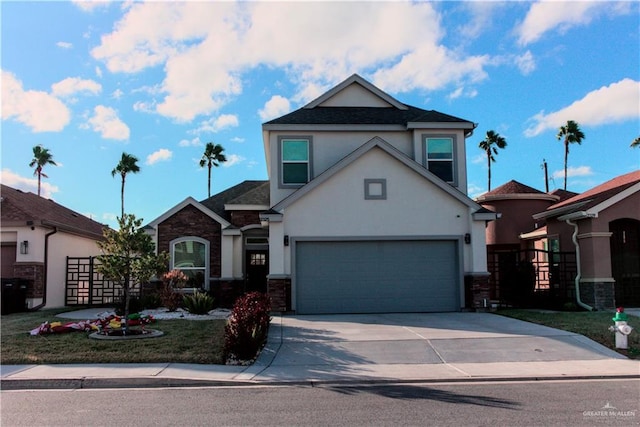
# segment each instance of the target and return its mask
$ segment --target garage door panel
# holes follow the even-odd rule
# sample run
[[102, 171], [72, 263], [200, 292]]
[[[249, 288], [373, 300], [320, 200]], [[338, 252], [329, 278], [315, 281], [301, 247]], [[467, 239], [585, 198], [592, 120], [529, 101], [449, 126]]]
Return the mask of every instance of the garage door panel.
[[452, 241], [342, 241], [338, 242], [297, 242], [296, 247], [296, 264], [297, 312], [302, 313], [349, 313], [394, 312], [457, 311], [459, 307], [458, 296], [459, 279], [457, 253], [457, 243]]

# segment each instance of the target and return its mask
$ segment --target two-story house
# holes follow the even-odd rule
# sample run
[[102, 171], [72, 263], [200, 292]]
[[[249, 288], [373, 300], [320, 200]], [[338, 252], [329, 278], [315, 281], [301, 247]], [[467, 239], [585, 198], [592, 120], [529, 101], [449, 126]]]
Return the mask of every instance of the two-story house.
[[403, 104], [355, 74], [304, 107], [263, 124], [263, 136], [269, 181], [246, 181], [200, 202], [189, 197], [148, 224], [159, 250], [170, 253], [172, 268], [179, 268], [191, 277], [192, 285], [210, 290], [223, 305], [245, 290], [266, 290], [271, 296], [273, 310], [306, 313], [423, 312], [458, 311], [466, 307], [483, 307], [489, 300], [485, 242], [485, 224], [496, 217], [467, 196], [465, 139], [474, 131], [475, 123], [442, 113]]
[[263, 136], [269, 176], [271, 209], [259, 215], [269, 230], [269, 265], [268, 288], [275, 310], [292, 310], [303, 314], [322, 313], [415, 312], [457, 311], [465, 307], [481, 307], [488, 301], [485, 238], [486, 221], [495, 219], [495, 214], [484, 209], [467, 196], [465, 139], [471, 135], [476, 125], [472, 122], [435, 111], [417, 108], [400, 102], [356, 74], [303, 107], [263, 124]]

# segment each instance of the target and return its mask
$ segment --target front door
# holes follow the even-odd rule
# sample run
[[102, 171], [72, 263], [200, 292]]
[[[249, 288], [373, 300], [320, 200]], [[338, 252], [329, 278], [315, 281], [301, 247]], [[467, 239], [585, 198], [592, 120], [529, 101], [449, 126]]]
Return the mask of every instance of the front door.
[[245, 263], [246, 273], [246, 291], [249, 292], [253, 291], [266, 292], [267, 288], [268, 260], [268, 250], [247, 250]]

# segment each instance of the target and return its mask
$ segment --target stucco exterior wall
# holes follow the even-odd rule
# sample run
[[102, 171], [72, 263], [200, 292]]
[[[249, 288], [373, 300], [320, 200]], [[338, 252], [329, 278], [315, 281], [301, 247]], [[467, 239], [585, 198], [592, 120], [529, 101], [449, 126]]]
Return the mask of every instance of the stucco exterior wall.
[[[283, 246], [284, 236], [295, 237], [393, 238], [405, 236], [413, 238], [418, 236], [428, 238], [440, 237], [447, 239], [458, 238], [463, 239], [464, 234], [471, 233], [471, 244], [463, 244], [463, 267], [465, 271], [486, 271], [486, 256], [484, 249], [484, 222], [471, 222], [469, 208], [429, 181], [379, 149], [373, 149], [333, 176], [327, 181], [285, 209], [283, 223], [270, 223], [270, 264], [272, 273], [291, 274], [291, 246]], [[366, 200], [365, 195], [365, 179], [386, 179], [386, 200]], [[472, 251], [478, 251], [474, 259]]]
[[535, 221], [532, 217], [533, 214], [545, 211], [551, 204], [552, 200], [514, 198], [504, 199], [497, 200], [482, 201], [481, 205], [486, 208], [495, 212], [501, 213], [502, 217], [495, 221], [490, 222], [486, 229], [487, 245], [520, 245], [520, 234], [533, 231], [535, 228]]
[[66, 267], [67, 257], [81, 257], [96, 256], [101, 254], [96, 241], [91, 239], [60, 232], [49, 237], [49, 258], [47, 268], [47, 299], [46, 308], [61, 307], [65, 305]]
[[[61, 231], [50, 235], [46, 276], [44, 271], [45, 259], [45, 241], [47, 233], [51, 233], [54, 229], [38, 227], [10, 227], [3, 228], [1, 237], [3, 242], [16, 241], [16, 262], [13, 277], [26, 279], [33, 283], [27, 294], [27, 304], [29, 308], [39, 305], [43, 300], [43, 295], [46, 279], [46, 308], [64, 307], [65, 303], [66, 269], [67, 257], [76, 257], [95, 256], [101, 254], [96, 240]], [[24, 241], [28, 241], [28, 254], [20, 254], [20, 244]]]

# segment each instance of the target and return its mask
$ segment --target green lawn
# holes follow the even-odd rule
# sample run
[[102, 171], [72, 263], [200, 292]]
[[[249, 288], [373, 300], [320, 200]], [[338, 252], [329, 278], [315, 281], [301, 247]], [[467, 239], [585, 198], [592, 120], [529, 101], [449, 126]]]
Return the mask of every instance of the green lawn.
[[609, 327], [614, 325], [612, 318], [616, 315], [614, 311], [607, 312], [603, 311], [595, 312], [552, 312], [516, 309], [500, 309], [497, 314], [576, 333], [583, 335], [630, 358], [636, 359], [640, 358], [640, 318], [629, 315], [628, 322], [634, 329], [628, 338], [629, 350], [615, 349], [615, 333], [608, 331]]
[[216, 364], [224, 364], [223, 353], [225, 320], [159, 320], [147, 326], [164, 332], [163, 337], [136, 340], [118, 341], [89, 339], [87, 332], [75, 332], [36, 336], [28, 335], [30, 331], [46, 321], [71, 321], [67, 319], [55, 318], [56, 314], [69, 311], [65, 308], [26, 313], [17, 313], [1, 316], [0, 364], [12, 364], [99, 363], [159, 363], [166, 362]]

